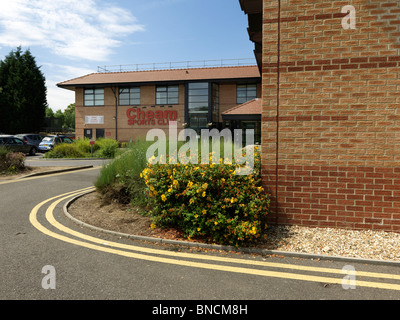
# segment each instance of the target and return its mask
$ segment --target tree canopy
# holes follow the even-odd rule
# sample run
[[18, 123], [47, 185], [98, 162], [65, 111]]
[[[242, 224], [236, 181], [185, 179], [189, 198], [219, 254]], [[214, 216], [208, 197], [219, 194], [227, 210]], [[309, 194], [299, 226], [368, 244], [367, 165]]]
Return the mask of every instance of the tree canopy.
[[47, 102], [46, 96], [47, 92], [45, 84], [45, 78], [29, 50], [23, 52], [20, 46], [15, 51], [11, 51], [9, 55], [5, 57], [4, 61], [0, 61], [0, 132], [12, 134], [32, 132], [38, 132], [43, 124]]

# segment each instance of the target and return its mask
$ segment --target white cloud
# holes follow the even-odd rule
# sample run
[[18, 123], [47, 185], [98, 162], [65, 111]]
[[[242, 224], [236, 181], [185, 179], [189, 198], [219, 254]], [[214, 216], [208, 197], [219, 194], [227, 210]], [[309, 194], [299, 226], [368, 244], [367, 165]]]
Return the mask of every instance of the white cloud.
[[63, 110], [70, 104], [75, 102], [75, 95], [74, 91], [64, 89], [57, 87], [57, 83], [92, 73], [96, 71], [89, 68], [83, 67], [77, 67], [69, 65], [64, 65], [53, 63], [49, 63], [47, 62], [42, 64], [44, 71], [51, 76], [46, 77], [47, 96], [47, 100], [49, 107], [55, 111], [59, 109]]
[[110, 5], [98, 0], [1, 0], [0, 5], [0, 45], [12, 47], [20, 46], [42, 46], [49, 49], [55, 54], [72, 59], [83, 59], [93, 61], [105, 61], [115, 48], [122, 44], [121, 39], [135, 32], [144, 30], [143, 26], [137, 23], [136, 18], [128, 11], [122, 8]]

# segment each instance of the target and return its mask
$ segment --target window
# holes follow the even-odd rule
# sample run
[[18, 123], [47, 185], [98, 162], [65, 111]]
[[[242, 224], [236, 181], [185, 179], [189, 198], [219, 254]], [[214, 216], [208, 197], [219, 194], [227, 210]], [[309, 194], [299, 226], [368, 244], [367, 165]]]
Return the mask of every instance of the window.
[[212, 102], [211, 100], [212, 106], [212, 121], [215, 122], [219, 122], [219, 85], [215, 83], [213, 83], [212, 86]]
[[189, 124], [191, 128], [198, 131], [202, 128], [206, 128], [208, 119], [209, 105], [209, 82], [202, 82], [200, 83], [188, 83], [188, 108]]
[[179, 87], [177, 86], [157, 86], [156, 91], [156, 105], [175, 104], [179, 104]]
[[125, 87], [119, 89], [119, 105], [124, 105], [122, 106], [129, 105], [139, 105], [140, 103], [140, 87]]
[[85, 89], [84, 92], [84, 106], [104, 106], [104, 88], [98, 88], [94, 89]]
[[253, 99], [257, 98], [257, 89], [256, 84], [238, 84], [237, 87], [237, 104], [242, 104]]

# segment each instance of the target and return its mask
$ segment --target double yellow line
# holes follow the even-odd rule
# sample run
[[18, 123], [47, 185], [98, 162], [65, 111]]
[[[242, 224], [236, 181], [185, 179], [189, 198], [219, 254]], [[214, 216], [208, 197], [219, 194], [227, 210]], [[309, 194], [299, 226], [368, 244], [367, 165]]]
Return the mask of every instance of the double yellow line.
[[[328, 284], [343, 284], [343, 278], [347, 275], [341, 269], [310, 267], [306, 266], [241, 259], [195, 254], [154, 249], [108, 241], [90, 236], [71, 229], [59, 223], [54, 217], [53, 212], [56, 206], [67, 199], [92, 190], [95, 188], [90, 187], [50, 198], [40, 203], [34, 207], [29, 216], [30, 222], [36, 229], [49, 236], [65, 242], [99, 251], [115, 254], [126, 257], [159, 263], [163, 263], [181, 266], [236, 273], [268, 277], [297, 280], [316, 282]], [[364, 277], [396, 280], [400, 280], [400, 275], [369, 272], [357, 271], [352, 275], [356, 278], [353, 284], [357, 287], [364, 287], [394, 290], [400, 290], [400, 284], [356, 280], [359, 277]], [[48, 207], [45, 213], [45, 218], [52, 226], [68, 235], [68, 236], [51, 231], [42, 225], [38, 220], [38, 212], [48, 202], [52, 202]], [[337, 275], [338, 277], [333, 277], [317, 276], [306, 274], [260, 269], [254, 267], [284, 269]], [[208, 263], [185, 260], [182, 259], [202, 260]], [[226, 263], [232, 265], [215, 264], [209, 262]], [[248, 267], [231, 266], [234, 264], [240, 264]]]

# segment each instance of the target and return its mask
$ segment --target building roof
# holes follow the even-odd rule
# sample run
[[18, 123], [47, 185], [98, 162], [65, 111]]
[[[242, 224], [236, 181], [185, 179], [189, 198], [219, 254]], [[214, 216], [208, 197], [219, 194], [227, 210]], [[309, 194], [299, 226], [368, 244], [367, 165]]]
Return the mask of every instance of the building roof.
[[222, 113], [224, 115], [230, 115], [257, 114], [261, 114], [261, 104], [262, 100], [258, 98], [256, 98], [245, 103], [234, 107]]
[[223, 119], [228, 120], [236, 120], [249, 118], [256, 119], [260, 118], [261, 120], [261, 111], [262, 99], [256, 98], [245, 103], [234, 107], [222, 113], [222, 115]]
[[121, 72], [95, 73], [90, 74], [70, 80], [65, 81], [57, 84], [60, 88], [73, 89], [79, 87], [101, 85], [117, 85], [133, 83], [142, 83], [190, 81], [201, 80], [222, 80], [237, 79], [260, 78], [260, 73], [257, 66], [236, 66], [234, 67], [195, 68], [181, 69], [157, 70], [143, 71]]

